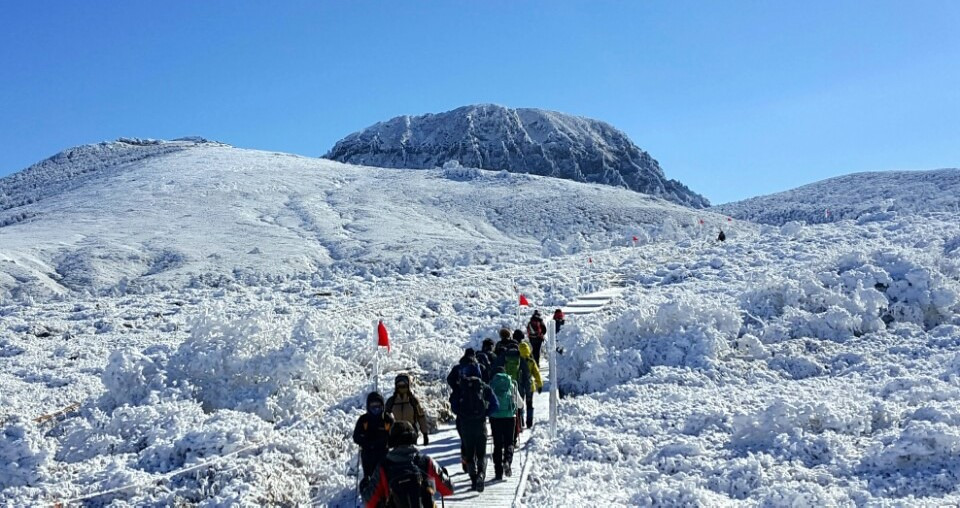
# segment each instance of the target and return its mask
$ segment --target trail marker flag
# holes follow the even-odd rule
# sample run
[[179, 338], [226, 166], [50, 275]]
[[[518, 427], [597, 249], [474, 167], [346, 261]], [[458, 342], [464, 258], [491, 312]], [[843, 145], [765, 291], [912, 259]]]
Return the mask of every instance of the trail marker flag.
[[519, 294], [519, 305], [522, 306], [529, 306], [529, 302], [523, 294]]
[[382, 320], [380, 320], [377, 327], [378, 342], [378, 346], [382, 347], [386, 347], [388, 352], [390, 351], [390, 344], [388, 332]]

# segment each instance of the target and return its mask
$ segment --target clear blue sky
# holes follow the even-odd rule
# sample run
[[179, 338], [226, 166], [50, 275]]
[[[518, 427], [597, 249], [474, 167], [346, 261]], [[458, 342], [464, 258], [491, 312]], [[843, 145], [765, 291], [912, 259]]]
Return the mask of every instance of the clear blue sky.
[[856, 171], [960, 167], [960, 1], [627, 1], [595, 2], [533, 1], [407, 2], [121, 1], [24, 1], [4, 4], [0, 27], [0, 176], [14, 172], [70, 146], [127, 136], [169, 138], [195, 134], [245, 147], [320, 156], [344, 135], [396, 115], [444, 111], [472, 103], [497, 103], [513, 107], [538, 107], [602, 119], [619, 128], [660, 161], [667, 174], [719, 203], [777, 191], [832, 176]]

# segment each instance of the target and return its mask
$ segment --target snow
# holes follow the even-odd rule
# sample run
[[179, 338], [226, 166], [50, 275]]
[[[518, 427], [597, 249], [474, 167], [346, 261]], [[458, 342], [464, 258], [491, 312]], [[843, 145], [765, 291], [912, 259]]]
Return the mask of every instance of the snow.
[[[355, 448], [348, 438], [373, 382], [373, 321], [383, 318], [393, 341], [391, 354], [382, 359], [381, 386], [409, 371], [434, 423], [450, 418], [444, 377], [466, 346], [476, 347], [503, 326], [516, 328], [514, 283], [539, 309], [548, 311], [621, 280], [600, 312], [569, 317], [558, 339], [565, 350], [556, 369], [564, 392], [558, 440], [536, 427], [528, 444], [534, 462], [523, 501], [529, 506], [583, 505], [820, 506], [950, 505], [960, 503], [960, 248], [960, 215], [948, 208], [763, 228], [620, 189], [460, 166], [418, 171], [370, 168], [194, 141], [140, 141], [110, 150], [159, 150], [148, 157], [106, 154], [91, 172], [64, 159], [29, 172], [38, 187], [0, 180], [12, 206], [2, 216], [27, 216], [0, 229], [0, 505], [38, 505], [118, 489], [83, 501], [88, 505], [351, 505]], [[720, 244], [698, 226], [700, 216], [724, 226], [729, 240]], [[79, 408], [37, 423], [76, 401]]]

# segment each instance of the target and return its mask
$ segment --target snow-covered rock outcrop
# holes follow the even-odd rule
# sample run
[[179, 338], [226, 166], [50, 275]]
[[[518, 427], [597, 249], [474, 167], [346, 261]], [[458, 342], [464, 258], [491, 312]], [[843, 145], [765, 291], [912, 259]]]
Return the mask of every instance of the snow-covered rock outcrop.
[[676, 180], [667, 179], [656, 160], [638, 147], [622, 132], [604, 122], [555, 112], [525, 108], [512, 109], [496, 105], [472, 105], [442, 113], [417, 116], [401, 116], [374, 125], [340, 140], [324, 157], [346, 163], [383, 167], [426, 169], [442, 166], [450, 161], [457, 161], [464, 166], [531, 174], [617, 186], [660, 197], [681, 204], [698, 208], [708, 206], [707, 200]]

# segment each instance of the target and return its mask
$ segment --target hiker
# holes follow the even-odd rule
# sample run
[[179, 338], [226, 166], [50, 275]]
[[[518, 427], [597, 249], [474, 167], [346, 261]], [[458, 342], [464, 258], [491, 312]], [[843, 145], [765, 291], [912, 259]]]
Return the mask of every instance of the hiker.
[[385, 410], [391, 414], [397, 422], [405, 421], [411, 424], [414, 428], [415, 434], [419, 427], [419, 433], [423, 433], [423, 446], [429, 445], [429, 429], [426, 418], [425, 412], [417, 397], [412, 393], [410, 376], [406, 374], [398, 374], [395, 379], [395, 391], [393, 395], [387, 399], [385, 406]]
[[542, 346], [545, 340], [547, 331], [545, 323], [540, 314], [539, 310], [535, 310], [527, 326], [527, 335], [532, 346], [533, 350], [533, 357], [539, 367], [539, 365]]
[[495, 346], [495, 350], [499, 349], [501, 350], [508, 342], [512, 342], [511, 334], [510, 330], [506, 328], [499, 329], [499, 340]]
[[373, 479], [364, 491], [365, 508], [378, 508], [382, 506], [399, 507], [436, 507], [434, 496], [438, 491], [441, 497], [453, 495], [453, 486], [446, 471], [427, 455], [419, 453], [416, 447], [417, 435], [413, 426], [405, 421], [398, 421], [390, 431], [389, 442], [391, 449], [374, 472]]
[[553, 319], [555, 323], [555, 331], [558, 335], [562, 326], [565, 322], [564, 319], [564, 315], [561, 309], [557, 308], [553, 315]]
[[513, 333], [512, 340], [518, 345], [526, 340], [526, 338], [522, 330], [518, 329], [516, 329]]
[[526, 420], [525, 424], [528, 429], [532, 428], [534, 416], [533, 397], [533, 392], [542, 393], [543, 384], [538, 366], [536, 364], [531, 357], [530, 345], [526, 343], [522, 343], [519, 347], [519, 354], [521, 358], [521, 362], [526, 364], [529, 375], [529, 380], [526, 385], [526, 390], [524, 390], [523, 381], [518, 381], [518, 386], [525, 399], [525, 411]]
[[717, 238], [717, 241], [722, 242], [724, 242], [726, 238], [726, 237], [725, 233], [721, 229]]
[[467, 472], [471, 480], [471, 489], [483, 493], [486, 467], [486, 445], [487, 439], [486, 418], [499, 409], [499, 403], [489, 386], [480, 379], [480, 371], [478, 366], [469, 365], [463, 368], [463, 375], [457, 397], [451, 397], [451, 406], [453, 411], [457, 416], [457, 425], [461, 432], [462, 452], [462, 459], [466, 460]]
[[484, 366], [479, 362], [477, 354], [473, 348], [467, 348], [464, 353], [463, 357], [459, 360], [457, 365], [452, 368], [446, 379], [453, 392], [455, 393], [459, 387], [460, 381], [462, 377], [463, 368], [469, 365], [474, 365], [480, 367], [481, 379], [485, 378]]
[[482, 347], [481, 351], [477, 353], [476, 357], [483, 370], [484, 376], [484, 382], [488, 383], [492, 377], [493, 373], [494, 365], [496, 361], [496, 357], [494, 354], [494, 341], [490, 338], [485, 338], [482, 343]]
[[499, 403], [499, 408], [490, 415], [490, 422], [494, 445], [493, 457], [495, 469], [496, 480], [502, 480], [504, 475], [508, 477], [512, 476], [512, 463], [516, 439], [516, 415], [518, 410], [523, 407], [524, 403], [519, 393], [517, 384], [505, 371], [504, 367], [497, 367], [494, 372], [490, 386]]
[[361, 449], [360, 454], [363, 476], [361, 483], [361, 491], [368, 481], [376, 467], [387, 454], [389, 450], [388, 439], [391, 427], [394, 422], [393, 416], [384, 411], [385, 404], [383, 396], [377, 392], [370, 392], [366, 399], [366, 413], [360, 416], [356, 424], [353, 434], [353, 440]]

